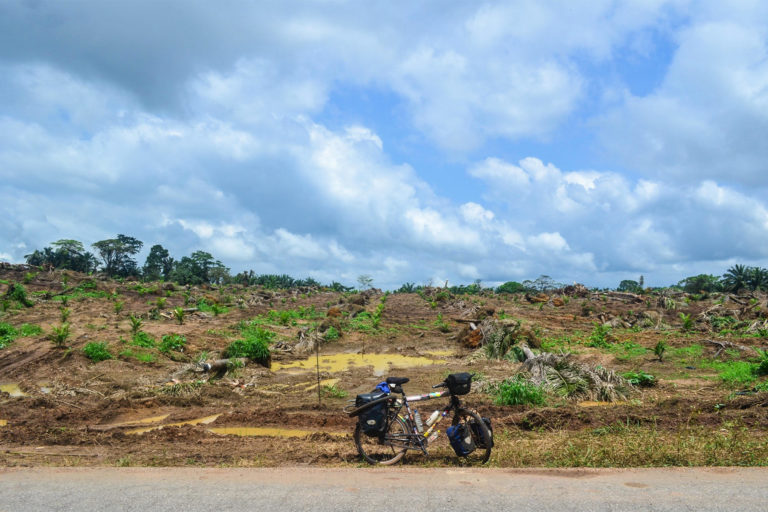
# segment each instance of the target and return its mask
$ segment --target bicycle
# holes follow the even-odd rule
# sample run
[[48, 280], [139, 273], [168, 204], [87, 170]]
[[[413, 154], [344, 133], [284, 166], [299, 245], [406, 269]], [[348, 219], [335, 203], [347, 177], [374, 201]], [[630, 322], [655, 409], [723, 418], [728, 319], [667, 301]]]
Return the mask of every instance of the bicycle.
[[[408, 450], [419, 450], [428, 456], [428, 446], [437, 439], [439, 432], [435, 427], [453, 411], [451, 427], [446, 432], [454, 452], [468, 464], [485, 464], [489, 459], [493, 443], [490, 420], [482, 418], [474, 411], [463, 406], [457, 396], [469, 393], [473, 375], [468, 373], [450, 374], [446, 380], [432, 388], [448, 388], [447, 390], [420, 395], [406, 396], [402, 386], [411, 379], [400, 377], [388, 377], [385, 381], [391, 392], [377, 398], [374, 394], [358, 395], [355, 406], [346, 406], [345, 411], [351, 417], [359, 417], [353, 436], [358, 452], [367, 463], [377, 465], [389, 465], [400, 461]], [[450, 396], [450, 401], [444, 409], [436, 411], [423, 423], [419, 412], [410, 406], [412, 402], [424, 401]], [[361, 404], [361, 397], [372, 400]]]

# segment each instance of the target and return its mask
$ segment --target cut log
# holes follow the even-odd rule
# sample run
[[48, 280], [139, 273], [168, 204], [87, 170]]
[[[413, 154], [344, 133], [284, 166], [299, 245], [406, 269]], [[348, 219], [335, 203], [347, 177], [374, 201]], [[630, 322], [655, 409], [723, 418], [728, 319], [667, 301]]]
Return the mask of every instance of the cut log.
[[249, 359], [245, 358], [230, 358], [232, 359], [227, 359], [213, 360], [215, 361], [201, 363], [200, 366], [204, 372], [220, 372], [228, 370], [233, 366], [244, 367]]
[[712, 344], [718, 347], [714, 356], [713, 357], [717, 358], [721, 354], [724, 349], [731, 348], [736, 349], [742, 351], [753, 351], [759, 355], [759, 353], [753, 348], [740, 345], [728, 341], [722, 340], [714, 340], [706, 339], [701, 341]]

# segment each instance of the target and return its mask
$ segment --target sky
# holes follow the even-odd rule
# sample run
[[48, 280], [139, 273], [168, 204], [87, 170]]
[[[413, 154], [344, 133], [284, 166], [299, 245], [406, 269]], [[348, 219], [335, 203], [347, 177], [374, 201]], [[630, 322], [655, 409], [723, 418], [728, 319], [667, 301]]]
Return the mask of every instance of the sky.
[[392, 289], [403, 283], [467, 284], [479, 279], [486, 286], [547, 275], [561, 282], [613, 288], [622, 280], [643, 277], [647, 286], [663, 286], [700, 273], [721, 274], [734, 263], [768, 266], [768, 1], [641, 0], [387, 1], [6, 0], [0, 3], [0, 261], [23, 262], [26, 255], [64, 237], [91, 243], [125, 233], [144, 242], [140, 265], [153, 244], [163, 244], [177, 260], [199, 249], [209, 252], [236, 273], [245, 269], [354, 285], [361, 274], [371, 275], [374, 286]]

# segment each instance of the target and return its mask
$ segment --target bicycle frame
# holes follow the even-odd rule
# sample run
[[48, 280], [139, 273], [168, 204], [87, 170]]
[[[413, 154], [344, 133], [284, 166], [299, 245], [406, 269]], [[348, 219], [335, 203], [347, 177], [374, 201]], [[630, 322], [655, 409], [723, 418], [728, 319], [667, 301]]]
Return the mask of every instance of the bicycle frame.
[[[435, 392], [419, 395], [404, 396], [394, 400], [392, 409], [396, 415], [405, 421], [410, 431], [408, 436], [409, 440], [417, 442], [417, 446], [426, 454], [426, 448], [425, 441], [433, 432], [440, 421], [449, 414], [452, 410], [457, 409], [460, 405], [459, 399], [446, 390], [445, 391]], [[419, 432], [416, 423], [414, 415], [414, 409], [411, 408], [410, 403], [435, 399], [445, 397], [450, 397], [450, 401], [441, 412], [437, 419], [423, 432]], [[407, 412], [407, 417], [402, 417], [399, 413], [404, 406]], [[406, 445], [409, 449], [411, 443]]]

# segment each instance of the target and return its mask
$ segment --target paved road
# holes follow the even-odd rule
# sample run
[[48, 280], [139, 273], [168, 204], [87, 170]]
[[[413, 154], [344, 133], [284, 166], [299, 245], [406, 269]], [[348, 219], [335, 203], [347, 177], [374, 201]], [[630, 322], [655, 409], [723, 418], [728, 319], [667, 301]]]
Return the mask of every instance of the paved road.
[[266, 469], [80, 468], [36, 468], [32, 469], [0, 469], [0, 512], [23, 511], [201, 511], [334, 511], [401, 510], [548, 511], [768, 511], [768, 469], [651, 469], [629, 470], [513, 470], [491, 469], [418, 469], [414, 468], [362, 469], [290, 468]]

